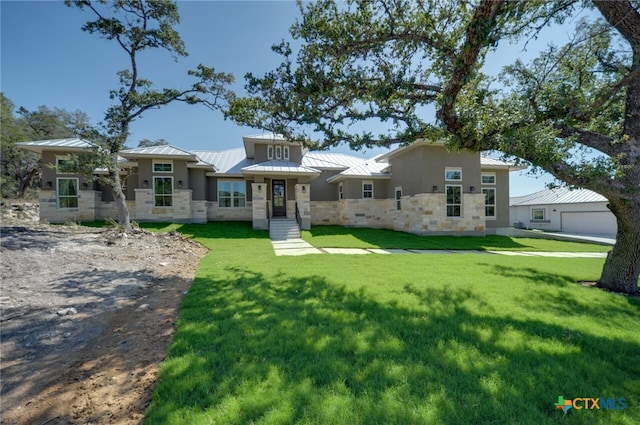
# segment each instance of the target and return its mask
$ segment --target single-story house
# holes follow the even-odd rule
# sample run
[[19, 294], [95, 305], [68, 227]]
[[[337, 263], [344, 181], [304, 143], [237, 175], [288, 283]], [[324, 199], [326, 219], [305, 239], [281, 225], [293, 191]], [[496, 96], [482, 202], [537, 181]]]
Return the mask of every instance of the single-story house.
[[[369, 159], [341, 153], [310, 151], [302, 145], [270, 133], [243, 137], [243, 147], [218, 151], [190, 151], [169, 145], [128, 149], [120, 152], [124, 188], [131, 218], [137, 221], [183, 222], [204, 223], [209, 221], [236, 220], [251, 221], [256, 229], [269, 229], [271, 220], [285, 218], [296, 219], [303, 230], [315, 225], [330, 224], [394, 229], [420, 234], [484, 234], [509, 225], [509, 172], [522, 168], [478, 153], [448, 151], [443, 143], [420, 140]], [[116, 217], [111, 188], [81, 175], [65, 174], [57, 167], [72, 155], [93, 149], [92, 142], [80, 139], [60, 139], [19, 143], [19, 147], [42, 154], [43, 167], [40, 200], [41, 220], [51, 222], [103, 220]]]
[[539, 191], [525, 196], [514, 197], [510, 198], [510, 209], [511, 221], [514, 227], [552, 231], [560, 231], [569, 233], [615, 237], [617, 230], [617, 224], [615, 216], [607, 207], [608, 201], [605, 197], [589, 190], [583, 189], [572, 189], [564, 187]]

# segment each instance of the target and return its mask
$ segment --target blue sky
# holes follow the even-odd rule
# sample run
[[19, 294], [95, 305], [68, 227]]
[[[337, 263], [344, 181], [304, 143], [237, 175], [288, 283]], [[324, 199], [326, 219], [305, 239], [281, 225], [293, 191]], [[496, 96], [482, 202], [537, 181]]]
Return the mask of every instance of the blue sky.
[[[42, 105], [86, 112], [94, 123], [100, 121], [109, 104], [109, 90], [118, 87], [116, 71], [126, 68], [127, 56], [116, 44], [81, 31], [82, 24], [93, 17], [89, 13], [65, 7], [62, 1], [14, 1], [0, 0], [1, 35], [0, 88], [16, 106], [34, 110]], [[167, 52], [149, 52], [141, 57], [140, 73], [160, 87], [187, 87], [190, 80], [186, 73], [200, 63], [234, 75], [237, 81], [232, 88], [239, 94], [244, 93], [244, 75], [248, 72], [260, 75], [277, 67], [281, 58], [271, 51], [271, 46], [289, 37], [288, 28], [300, 14], [294, 1], [178, 1], [181, 20], [178, 30], [190, 55], [175, 62]], [[213, 112], [202, 106], [192, 106], [178, 103], [159, 110], [150, 111], [133, 124], [129, 146], [137, 146], [139, 139], [164, 139], [177, 146], [188, 149], [217, 150], [242, 146], [242, 136], [262, 132], [224, 119], [220, 112]], [[549, 40], [566, 39], [567, 33], [556, 29], [529, 45], [526, 53], [520, 46], [504, 45], [488, 59], [488, 72], [494, 72], [517, 57], [528, 58]], [[532, 178], [521, 172], [512, 172], [511, 177], [511, 196], [518, 196], [544, 189], [546, 183], [552, 181], [551, 177]], [[373, 156], [381, 151], [369, 150], [355, 155]], [[337, 151], [349, 152], [344, 146]]]

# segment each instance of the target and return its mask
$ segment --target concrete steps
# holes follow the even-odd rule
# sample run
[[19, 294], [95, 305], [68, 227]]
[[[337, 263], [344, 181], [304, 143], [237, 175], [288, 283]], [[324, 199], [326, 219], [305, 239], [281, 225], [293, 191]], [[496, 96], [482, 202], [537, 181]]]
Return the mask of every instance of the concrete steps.
[[278, 241], [288, 240], [295, 239], [300, 239], [300, 230], [297, 221], [293, 219], [271, 219], [270, 224], [269, 233], [271, 240]]

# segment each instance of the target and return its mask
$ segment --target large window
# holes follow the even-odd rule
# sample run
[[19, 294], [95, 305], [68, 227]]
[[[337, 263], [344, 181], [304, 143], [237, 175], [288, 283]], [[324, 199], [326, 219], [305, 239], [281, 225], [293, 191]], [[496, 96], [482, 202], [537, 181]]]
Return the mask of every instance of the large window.
[[169, 161], [159, 162], [160, 161], [156, 162], [154, 160], [153, 165], [153, 172], [156, 173], [172, 173], [173, 171], [173, 163]]
[[462, 190], [462, 186], [456, 185], [446, 185], [446, 201], [447, 217], [461, 217]]
[[445, 168], [445, 180], [450, 181], [461, 181], [462, 179], [462, 169], [460, 168], [449, 167]]
[[154, 205], [157, 207], [171, 207], [173, 204], [173, 177], [154, 177]]
[[244, 181], [218, 181], [218, 203], [220, 208], [238, 208], [246, 206], [246, 186]]
[[58, 178], [57, 181], [57, 200], [58, 208], [64, 209], [71, 208], [78, 208], [78, 178]]
[[496, 218], [496, 211], [495, 188], [482, 188], [482, 192], [485, 196], [485, 216], [488, 218]]
[[364, 181], [362, 186], [363, 192], [362, 197], [366, 199], [369, 198], [373, 198], [373, 182], [371, 181]]

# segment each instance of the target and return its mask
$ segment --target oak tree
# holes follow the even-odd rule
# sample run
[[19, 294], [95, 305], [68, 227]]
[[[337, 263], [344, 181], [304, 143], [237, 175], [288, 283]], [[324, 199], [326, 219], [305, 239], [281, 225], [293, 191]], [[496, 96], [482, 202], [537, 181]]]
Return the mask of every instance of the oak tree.
[[[569, 185], [590, 189], [607, 197], [618, 224], [617, 241], [606, 260], [598, 285], [609, 290], [637, 295], [640, 270], [640, 1], [532, 0], [524, 2], [500, 0], [391, 0], [332, 2], [300, 3], [301, 18], [289, 29], [299, 48], [294, 49], [286, 41], [273, 47], [283, 57], [280, 67], [262, 76], [246, 75], [248, 96], [234, 100], [225, 113], [240, 123], [279, 132], [290, 138], [304, 141], [320, 135], [319, 148], [345, 143], [354, 148], [407, 143], [419, 138], [445, 139], [451, 149], [498, 150], [540, 168]], [[580, 13], [585, 17], [572, 27], [570, 40], [562, 45], [550, 45], [528, 64], [517, 60], [492, 77], [483, 71], [488, 54], [506, 42], [524, 45], [550, 26], [564, 24], [563, 31], [569, 31], [567, 19]], [[383, 131], [373, 132], [371, 121], [385, 126]]]
[[216, 72], [214, 68], [201, 65], [187, 73], [196, 80], [186, 89], [154, 88], [153, 82], [141, 76], [139, 66], [139, 54], [152, 49], [163, 49], [175, 57], [188, 55], [184, 43], [175, 28], [180, 19], [176, 2], [169, 0], [65, 0], [65, 5], [88, 11], [95, 19], [85, 23], [82, 30], [114, 42], [120, 47], [127, 60], [127, 67], [118, 72], [119, 87], [110, 91], [109, 96], [114, 102], [105, 112], [104, 122], [84, 136], [99, 146], [94, 155], [100, 158], [98, 162], [107, 168], [114, 195], [118, 221], [124, 232], [131, 229], [130, 217], [120, 175], [118, 152], [123, 149], [130, 134], [130, 125], [146, 112], [176, 102], [183, 102], [187, 104], [201, 104], [213, 110], [219, 109], [233, 94], [225, 88], [234, 80], [230, 74]]

